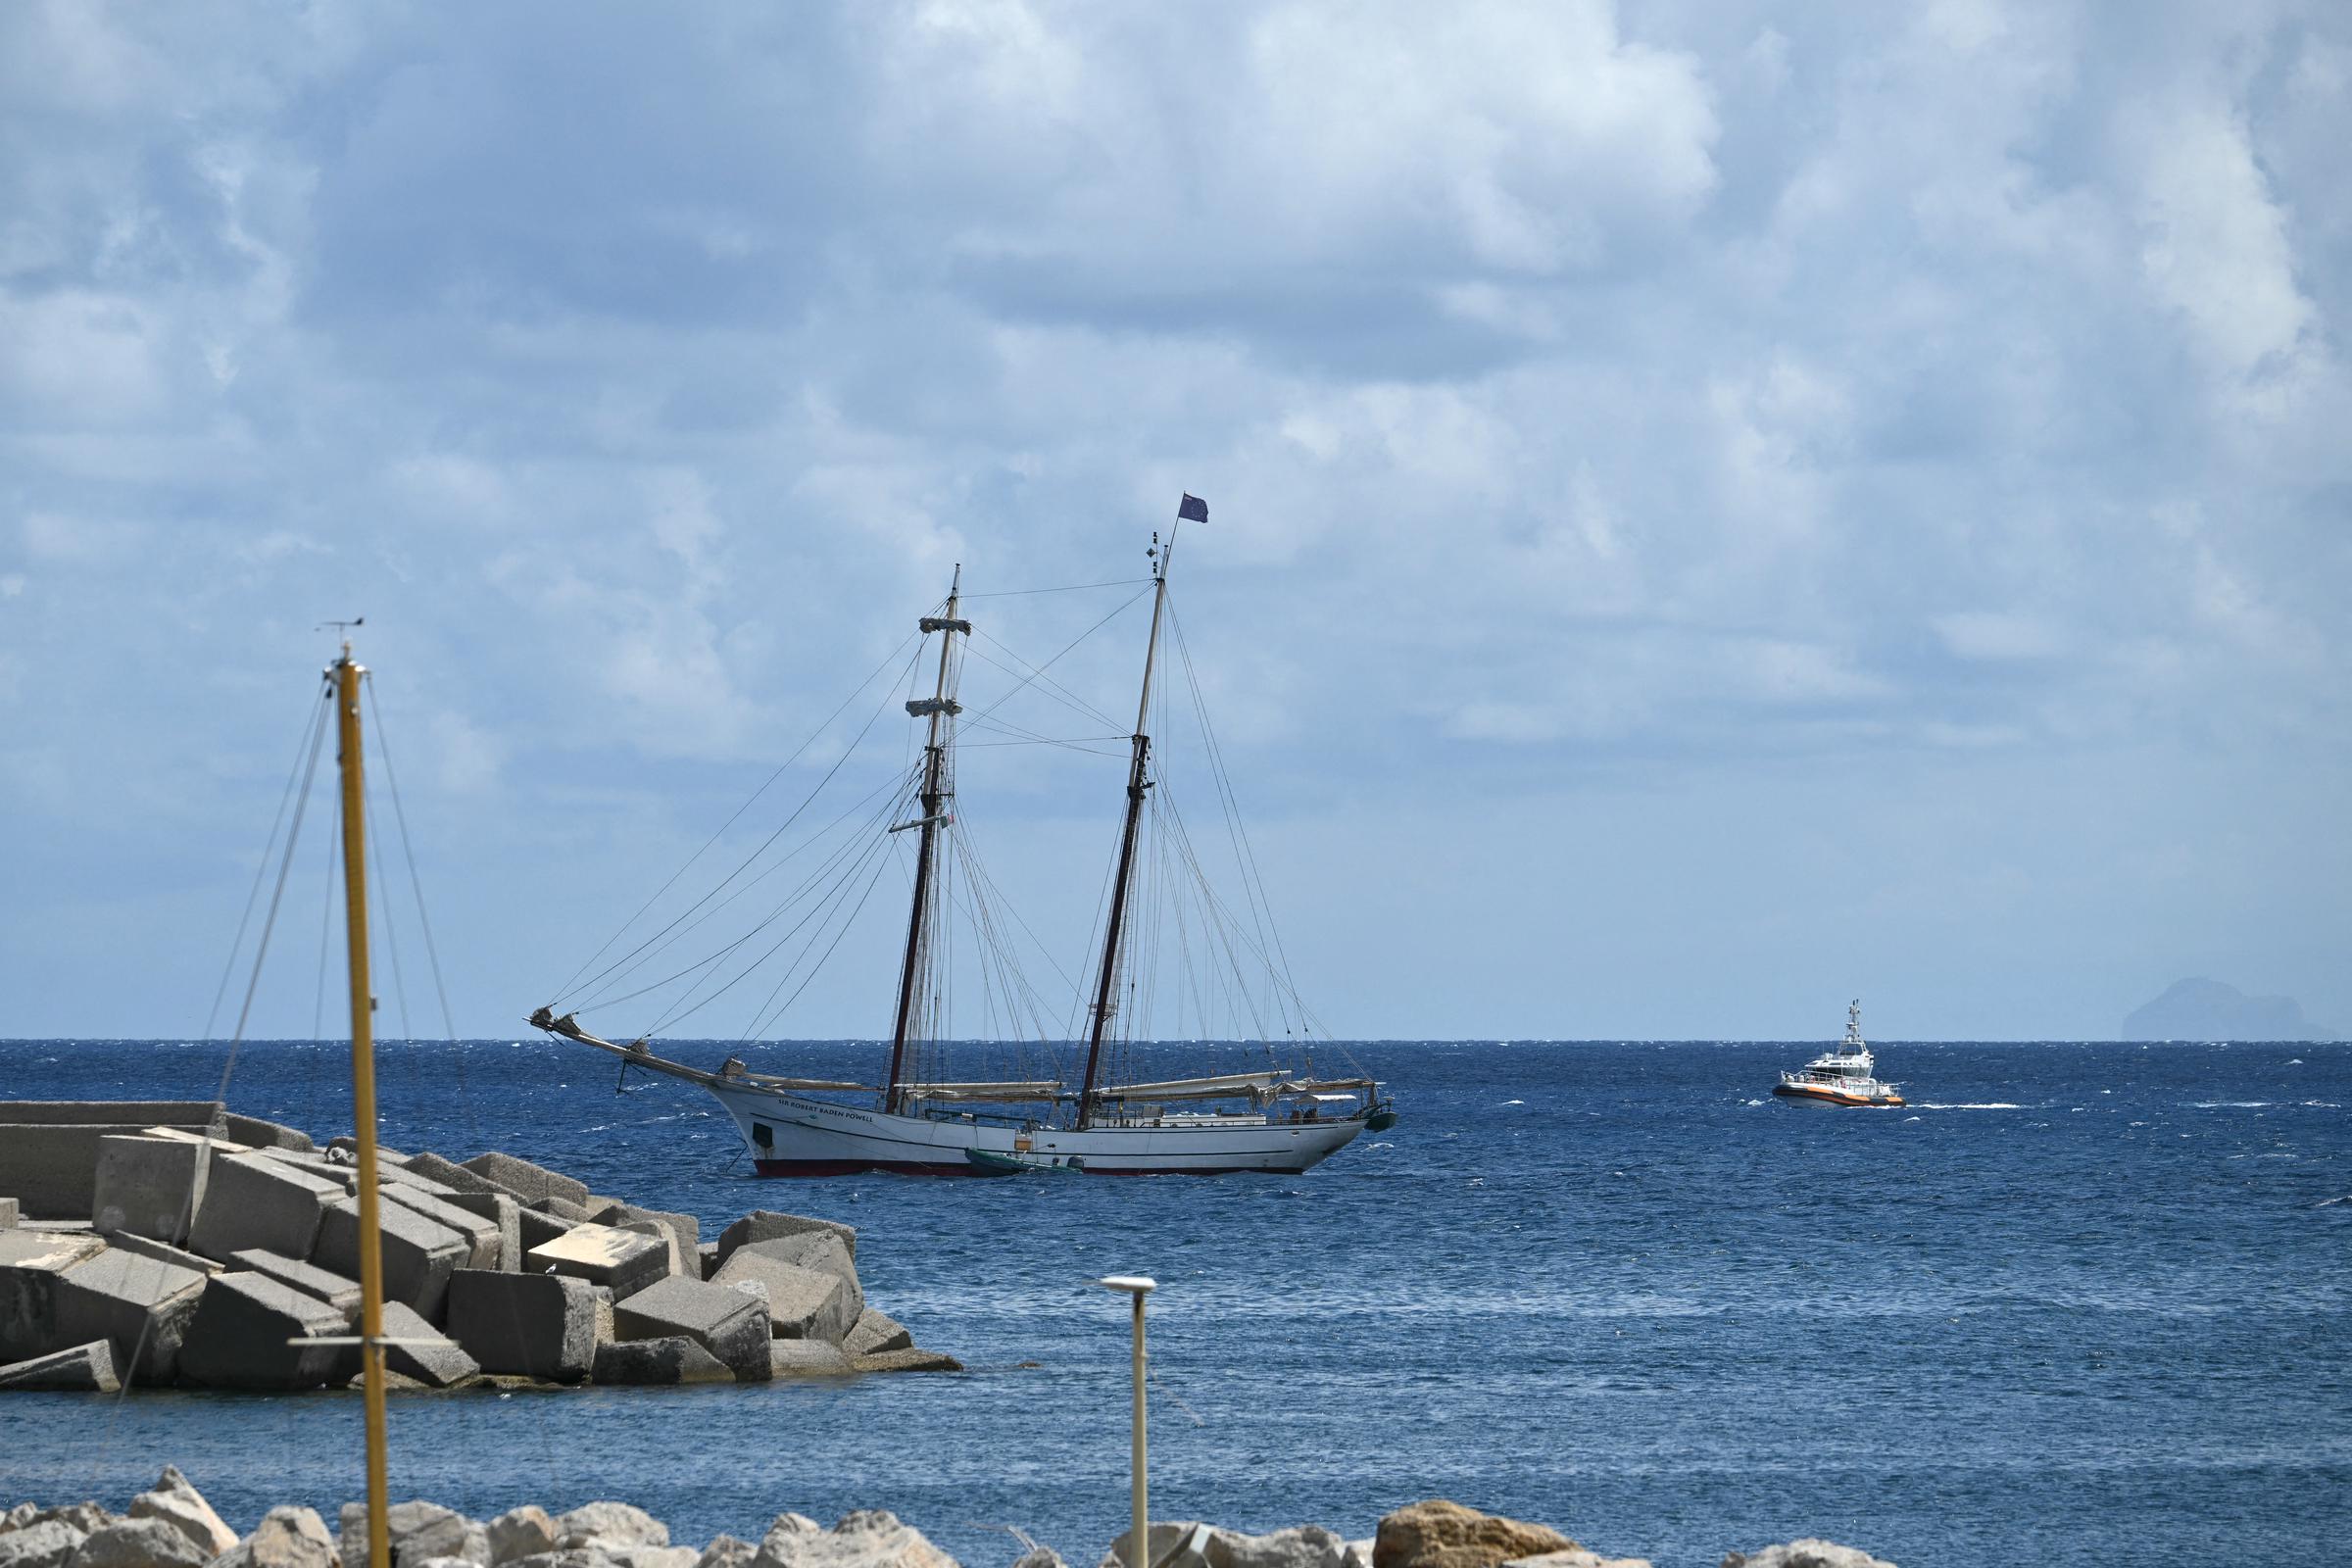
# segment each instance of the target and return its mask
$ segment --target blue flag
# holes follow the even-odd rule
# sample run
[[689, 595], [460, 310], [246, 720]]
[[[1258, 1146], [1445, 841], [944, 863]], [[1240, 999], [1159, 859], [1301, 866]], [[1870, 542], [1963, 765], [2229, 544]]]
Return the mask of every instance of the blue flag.
[[1208, 520], [1206, 502], [1186, 492], [1182, 498], [1177, 515], [1180, 520], [1193, 520], [1204, 523]]

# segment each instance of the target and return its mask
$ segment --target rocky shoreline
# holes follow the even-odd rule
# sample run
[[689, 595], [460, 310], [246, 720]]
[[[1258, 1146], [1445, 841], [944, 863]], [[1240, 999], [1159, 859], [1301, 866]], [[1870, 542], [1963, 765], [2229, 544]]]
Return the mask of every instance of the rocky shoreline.
[[[600, 1499], [555, 1514], [534, 1503], [479, 1522], [428, 1501], [411, 1499], [386, 1510], [392, 1568], [963, 1568], [956, 1559], [886, 1510], [850, 1512], [829, 1529], [797, 1512], [777, 1514], [758, 1543], [722, 1534], [700, 1547], [673, 1543], [666, 1525], [628, 1503]], [[48, 1507], [25, 1501], [0, 1515], [0, 1568], [367, 1568], [367, 1513], [360, 1503], [344, 1503], [334, 1533], [315, 1508], [290, 1504], [273, 1507], [243, 1537], [230, 1528], [177, 1469], [167, 1467], [155, 1488], [132, 1498], [121, 1516], [90, 1501]], [[1604, 1556], [1550, 1529], [1435, 1499], [1404, 1506], [1381, 1519], [1372, 1538], [1352, 1540], [1312, 1524], [1255, 1537], [1193, 1521], [1152, 1523], [1148, 1541], [1150, 1568], [1652, 1568], [1647, 1559]], [[1805, 1540], [1724, 1554], [1719, 1568], [1896, 1568], [1865, 1551], [1826, 1542]], [[1014, 1533], [1025, 1549], [1011, 1568], [1067, 1568], [1059, 1552]], [[1102, 1554], [1097, 1568], [1125, 1568], [1131, 1557], [1124, 1533]]]
[[[318, 1149], [307, 1134], [196, 1102], [0, 1102], [0, 1392], [190, 1388], [286, 1391], [357, 1384], [356, 1332], [360, 1308], [358, 1175], [348, 1138]], [[857, 1230], [829, 1220], [759, 1209], [704, 1242], [695, 1216], [639, 1207], [556, 1171], [496, 1151], [461, 1160], [381, 1151], [377, 1186], [384, 1298], [388, 1385], [397, 1391], [728, 1383], [961, 1367], [953, 1357], [916, 1348], [907, 1329], [866, 1301], [856, 1266]]]

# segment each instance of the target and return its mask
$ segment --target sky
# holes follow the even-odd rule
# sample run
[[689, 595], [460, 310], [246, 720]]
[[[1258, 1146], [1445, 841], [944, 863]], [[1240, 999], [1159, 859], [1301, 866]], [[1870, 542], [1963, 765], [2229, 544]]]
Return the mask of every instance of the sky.
[[[1343, 1038], [1822, 1038], [1859, 995], [1874, 1038], [2100, 1039], [2176, 978], [2206, 975], [2352, 1026], [2351, 401], [2343, 324], [2352, 302], [2352, 11], [2323, 4], [1775, 6], [1685, 0], [1124, 7], [986, 0], [829, 5], [20, 4], [0, 7], [0, 1037], [189, 1037], [205, 1027], [338, 617], [361, 628], [459, 1033], [509, 1035], [907, 634], [956, 567], [983, 593], [1134, 578], [1187, 490], [1212, 509], [1182, 540], [1171, 586], [1299, 989]], [[1073, 966], [1119, 808], [1119, 762], [1023, 756], [962, 779], [1000, 884]], [[318, 1009], [324, 846], [294, 876], [253, 1033], [308, 1036]], [[887, 958], [871, 953], [810, 990], [775, 1033], [806, 1039], [888, 1031]], [[1036, 660], [1082, 631], [1097, 594], [975, 601], [978, 623]], [[1143, 634], [1130, 612], [1072, 655], [1072, 677], [1128, 702]]]

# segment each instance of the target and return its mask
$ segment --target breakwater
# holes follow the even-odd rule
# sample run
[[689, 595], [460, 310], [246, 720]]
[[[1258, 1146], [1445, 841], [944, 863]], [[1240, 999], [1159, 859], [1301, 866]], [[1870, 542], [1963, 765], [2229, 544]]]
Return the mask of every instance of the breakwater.
[[[430, 1501], [411, 1499], [386, 1508], [386, 1536], [392, 1568], [962, 1568], [956, 1559], [887, 1510], [853, 1510], [829, 1529], [798, 1511], [777, 1514], [757, 1542], [721, 1533], [700, 1547], [674, 1541], [666, 1524], [630, 1503], [596, 1499], [558, 1513], [530, 1503], [480, 1521]], [[93, 1501], [48, 1506], [24, 1501], [0, 1514], [0, 1568], [364, 1568], [369, 1557], [366, 1510], [359, 1502], [342, 1504], [333, 1533], [317, 1509], [296, 1503], [270, 1507], [249, 1533], [239, 1536], [177, 1468], [167, 1467], [155, 1487], [133, 1497], [121, 1515]], [[1548, 1527], [1431, 1499], [1399, 1508], [1380, 1520], [1374, 1536], [1354, 1541], [1313, 1524], [1255, 1536], [1196, 1521], [1152, 1522], [1140, 1559], [1128, 1532], [1109, 1544], [1098, 1568], [1122, 1568], [1139, 1560], [1152, 1568], [1653, 1568], [1646, 1558], [1606, 1556]], [[1719, 1568], [1897, 1568], [1860, 1549], [1811, 1539], [1724, 1553]], [[1014, 1568], [1067, 1568], [1056, 1548], [1016, 1534]]]
[[[0, 1102], [0, 1392], [101, 1392], [176, 1387], [290, 1391], [352, 1384], [358, 1375], [359, 1180], [348, 1139], [319, 1148], [301, 1131], [199, 1102]], [[463, 1160], [382, 1151], [377, 1183], [389, 1383], [394, 1390], [673, 1385], [958, 1368], [955, 1358], [916, 1348], [906, 1328], [866, 1302], [856, 1265], [857, 1229], [840, 1222], [763, 1209], [743, 1215], [706, 1243], [694, 1215], [640, 1207], [542, 1165], [493, 1150]]]

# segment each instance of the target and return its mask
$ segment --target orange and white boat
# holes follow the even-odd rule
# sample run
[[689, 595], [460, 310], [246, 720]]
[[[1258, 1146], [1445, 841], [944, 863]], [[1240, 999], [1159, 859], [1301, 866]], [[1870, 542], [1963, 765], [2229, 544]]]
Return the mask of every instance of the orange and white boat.
[[1859, 1020], [1859, 999], [1850, 1003], [1845, 1036], [1838, 1046], [1807, 1063], [1801, 1070], [1783, 1072], [1772, 1094], [1798, 1103], [1834, 1106], [1900, 1107], [1906, 1103], [1897, 1086], [1875, 1079], [1875, 1058], [1862, 1038]]

